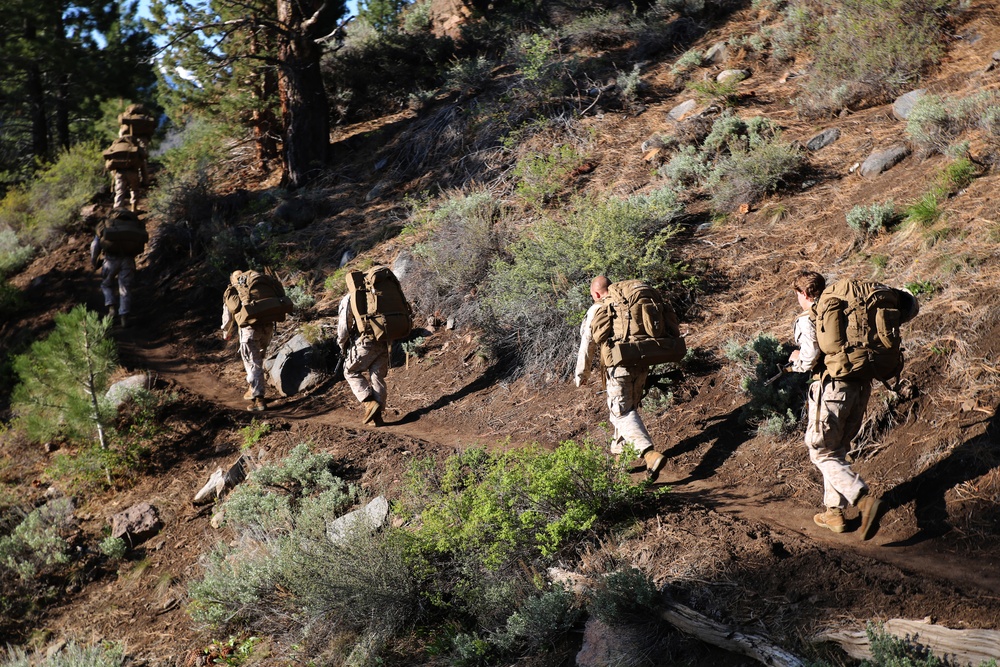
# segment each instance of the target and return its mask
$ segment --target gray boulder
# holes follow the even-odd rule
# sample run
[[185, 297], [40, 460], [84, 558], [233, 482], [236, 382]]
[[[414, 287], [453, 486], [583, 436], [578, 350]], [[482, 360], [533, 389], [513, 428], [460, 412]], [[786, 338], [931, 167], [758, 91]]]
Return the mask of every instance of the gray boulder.
[[362, 530], [369, 533], [373, 533], [383, 527], [388, 519], [389, 511], [388, 501], [383, 496], [379, 496], [368, 503], [365, 507], [346, 514], [332, 521], [327, 524], [327, 538], [334, 543], [340, 542], [355, 530]]
[[147, 502], [143, 502], [132, 506], [123, 512], [113, 515], [110, 520], [112, 525], [111, 537], [122, 538], [133, 547], [152, 537], [163, 527], [156, 507]]
[[817, 151], [833, 143], [840, 138], [841, 132], [838, 128], [829, 128], [814, 136], [807, 141], [806, 148], [810, 151]]
[[301, 229], [312, 223], [316, 217], [316, 212], [314, 207], [310, 202], [296, 198], [282, 201], [273, 211], [273, 218], [277, 221], [290, 225], [295, 229]]
[[319, 383], [320, 377], [315, 368], [315, 351], [311, 343], [301, 334], [297, 334], [277, 350], [272, 356], [265, 360], [264, 367], [269, 375], [270, 382], [282, 396], [293, 396], [314, 386]]
[[413, 256], [409, 251], [403, 250], [397, 256], [390, 268], [392, 272], [401, 283], [404, 282], [413, 265]]
[[907, 93], [899, 97], [893, 102], [892, 107], [893, 114], [896, 119], [904, 121], [908, 119], [911, 112], [914, 106], [918, 100], [928, 93], [926, 89], [918, 89]]
[[151, 389], [153, 380], [149, 375], [145, 373], [136, 374], [112, 384], [106, 393], [105, 397], [111, 407], [116, 408], [123, 403], [128, 401], [141, 392]]
[[910, 152], [909, 148], [902, 144], [898, 144], [885, 150], [873, 152], [862, 164], [859, 171], [862, 176], [868, 178], [874, 177], [891, 168], [904, 159]]

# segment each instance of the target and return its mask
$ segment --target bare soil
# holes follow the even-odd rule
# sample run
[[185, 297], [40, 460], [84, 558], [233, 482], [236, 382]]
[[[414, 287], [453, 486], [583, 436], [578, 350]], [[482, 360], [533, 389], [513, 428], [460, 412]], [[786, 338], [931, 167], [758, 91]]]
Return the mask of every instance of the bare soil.
[[[949, 221], [959, 236], [950, 254], [976, 255], [976, 267], [944, 275], [943, 293], [927, 300], [912, 332], [907, 375], [914, 396], [884, 410], [876, 391], [870, 437], [855, 455], [857, 469], [887, 504], [874, 539], [862, 543], [852, 529], [839, 536], [815, 526], [811, 516], [820, 509], [821, 483], [797, 434], [784, 438], [755, 437], [740, 420], [741, 396], [733, 370], [719, 350], [724, 342], [770, 332], [787, 339], [796, 308], [786, 277], [800, 267], [860, 276], [872, 272], [867, 256], [890, 254], [884, 279], [899, 282], [932, 274], [896, 240], [880, 237], [861, 250], [844, 222], [844, 212], [856, 203], [912, 200], [928, 189], [944, 159], [911, 157], [880, 178], [864, 181], [849, 171], [871, 151], [904, 138], [887, 105], [851, 112], [825, 122], [802, 121], [790, 104], [795, 85], [757, 63], [741, 115], [765, 115], [781, 122], [787, 137], [804, 141], [826, 127], [840, 127], [843, 137], [832, 146], [809, 156], [810, 175], [760, 206], [706, 231], [691, 226], [677, 240], [677, 255], [705, 271], [710, 289], [692, 299], [683, 318], [689, 345], [705, 352], [676, 388], [670, 408], [645, 415], [651, 433], [670, 458], [659, 482], [673, 491], [636, 509], [636, 528], [590, 549], [578, 567], [586, 571], [612, 559], [642, 567], [674, 597], [717, 619], [800, 646], [819, 628], [897, 617], [924, 618], [952, 627], [1000, 629], [1000, 490], [997, 409], [1000, 387], [993, 361], [1000, 347], [995, 306], [1000, 299], [995, 250], [981, 245], [976, 226], [997, 225], [996, 174], [991, 171], [947, 203]], [[149, 256], [139, 267], [134, 325], [114, 332], [126, 370], [154, 372], [158, 388], [177, 397], [162, 414], [166, 430], [151, 454], [149, 471], [114, 491], [81, 500], [79, 543], [94, 549], [111, 515], [143, 499], [159, 507], [165, 527], [116, 570], [97, 557], [67, 585], [62, 602], [46, 611], [33, 633], [36, 644], [59, 638], [121, 640], [138, 660], [173, 665], [212, 639], [207, 629], [195, 628], [185, 610], [187, 583], [199, 576], [199, 557], [226, 535], [210, 527], [211, 509], [192, 506], [191, 499], [215, 468], [228, 466], [240, 454], [241, 429], [257, 418], [273, 427], [257, 447], [261, 457], [274, 460], [299, 442], [310, 441], [335, 455], [344, 477], [360, 482], [369, 493], [393, 495], [410, 459], [427, 455], [442, 458], [471, 445], [555, 444], [570, 438], [605, 437], [606, 408], [597, 387], [508, 381], [505, 367], [482, 358], [475, 331], [438, 328], [430, 333], [420, 358], [397, 359], [390, 374], [387, 425], [377, 429], [360, 425], [361, 412], [345, 384], [329, 379], [304, 396], [273, 399], [262, 417], [247, 412], [239, 353], [217, 333], [222, 288], [195, 265], [163, 269]], [[14, 279], [29, 305], [15, 320], [0, 324], [4, 351], [21, 349], [51, 328], [52, 314], [81, 302], [101, 310], [98, 275], [89, 269], [90, 231], [81, 225]], [[642, 114], [607, 113], [582, 119], [600, 133], [587, 188], [621, 195], [650, 185], [653, 179], [638, 147], [650, 135], [672, 131], [665, 113], [685, 98], [664, 64], [644, 75], [654, 84]], [[1000, 39], [1000, 21], [986, 3], [975, 3], [964, 29], [978, 40], [956, 40], [930, 87], [955, 94], [1000, 83], [1000, 73], [984, 71]], [[339, 213], [323, 223], [334, 240], [356, 232], [365, 216], [380, 217], [399, 202], [365, 202], [376, 175], [354, 152], [358, 176], [335, 184]], [[43, 471], [49, 455], [10, 436], [2, 440], [6, 479], [37, 498], [48, 484]], [[335, 299], [322, 300], [305, 318], [330, 325]], [[968, 368], [933, 350], [944, 345], [966, 352]], [[402, 246], [390, 238], [372, 252], [389, 260]], [[279, 328], [280, 339], [303, 321], [290, 321]], [[698, 44], [705, 47], [725, 36], [713, 32]], [[353, 128], [338, 130], [340, 140], [362, 133]], [[390, 121], [402, 127], [409, 116], [403, 113]]]

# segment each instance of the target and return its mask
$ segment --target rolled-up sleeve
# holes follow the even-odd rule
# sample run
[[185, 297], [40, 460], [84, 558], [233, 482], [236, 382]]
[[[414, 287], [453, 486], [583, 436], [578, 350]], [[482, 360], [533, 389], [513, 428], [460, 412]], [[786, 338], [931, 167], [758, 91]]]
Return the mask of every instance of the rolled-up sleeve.
[[820, 354], [818, 345], [815, 324], [807, 314], [797, 318], [794, 327], [793, 338], [799, 349], [798, 359], [792, 363], [791, 372], [805, 373], [811, 371], [816, 364]]
[[588, 309], [580, 328], [580, 344], [578, 352], [575, 372], [575, 376], [585, 381], [589, 378], [592, 362], [597, 350], [597, 346], [593, 338], [591, 327], [594, 316], [600, 304], [596, 303]]
[[350, 298], [350, 294], [346, 294], [340, 302], [338, 309], [337, 339], [339, 347], [343, 348], [349, 340], [350, 326], [350, 321], [352, 314], [349, 306]]

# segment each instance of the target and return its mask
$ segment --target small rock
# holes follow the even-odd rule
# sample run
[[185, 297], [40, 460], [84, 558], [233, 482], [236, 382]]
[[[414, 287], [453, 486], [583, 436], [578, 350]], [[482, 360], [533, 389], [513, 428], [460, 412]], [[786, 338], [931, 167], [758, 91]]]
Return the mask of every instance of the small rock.
[[893, 102], [892, 107], [893, 114], [896, 119], [904, 121], [907, 120], [913, 108], [918, 100], [927, 94], [926, 89], [918, 89], [909, 92], [899, 97]]
[[146, 501], [132, 506], [123, 512], [111, 516], [112, 527], [110, 536], [125, 539], [133, 548], [137, 545], [156, 534], [163, 525], [159, 517], [157, 508]]
[[452, 316], [451, 318], [448, 318], [445, 327], [448, 330], [454, 330], [455, 328], [455, 320]]
[[801, 185], [801, 189], [805, 190], [811, 187], [817, 183], [817, 181], [813, 180], [806, 180], [808, 181], [804, 181]]
[[330, 541], [335, 543], [341, 540], [353, 530], [365, 530], [372, 533], [384, 526], [388, 518], [389, 510], [388, 500], [380, 495], [368, 503], [365, 507], [346, 514], [328, 523], [327, 528], [327, 536]]
[[829, 128], [825, 130], [809, 139], [806, 144], [807, 150], [815, 152], [831, 144], [840, 138], [841, 132], [838, 128]]
[[654, 135], [643, 142], [641, 146], [641, 151], [645, 153], [650, 150], [663, 148], [665, 145], [663, 140], [659, 135]]
[[707, 64], [719, 64], [725, 61], [728, 57], [728, 52], [726, 42], [719, 42], [710, 47], [703, 56], [702, 61]]
[[906, 157], [910, 151], [905, 145], [898, 144], [887, 149], [872, 153], [864, 162], [859, 169], [861, 176], [868, 178], [874, 177], [893, 167]]
[[998, 51], [994, 51], [991, 55], [991, 60], [995, 62], [1000, 62], [1000, 50], [996, 50]]
[[210, 520], [210, 524], [213, 528], [218, 529], [222, 526], [225, 516], [225, 509], [221, 509], [215, 513]]
[[716, 80], [719, 83], [736, 83], [747, 79], [750, 75], [749, 71], [741, 69], [728, 69], [722, 71], [717, 75]]
[[348, 249], [343, 252], [339, 264], [339, 268], [342, 268], [356, 256], [355, 251]]
[[320, 376], [316, 366], [316, 355], [313, 346], [303, 334], [299, 333], [280, 347], [264, 361], [263, 365], [271, 385], [275, 387], [280, 395], [286, 397], [296, 395], [320, 383]]
[[679, 122], [694, 112], [697, 106], [697, 102], [692, 99], [681, 103], [669, 111], [667, 115], [668, 120]]
[[116, 408], [123, 403], [128, 401], [138, 394], [151, 388], [152, 386], [152, 379], [147, 373], [143, 373], [133, 375], [115, 383], [110, 387], [106, 393], [106, 398], [111, 406]]

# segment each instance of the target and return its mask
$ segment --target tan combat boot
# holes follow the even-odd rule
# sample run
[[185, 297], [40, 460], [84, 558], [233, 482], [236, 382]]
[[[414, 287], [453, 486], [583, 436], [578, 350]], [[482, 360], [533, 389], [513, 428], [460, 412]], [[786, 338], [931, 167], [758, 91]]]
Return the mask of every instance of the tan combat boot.
[[643, 458], [646, 464], [646, 477], [651, 482], [656, 482], [660, 471], [665, 464], [666, 460], [665, 456], [654, 450], [650, 449], [643, 454]]
[[372, 423], [381, 406], [377, 400], [373, 398], [369, 398], [362, 402], [362, 404], [365, 410], [363, 421], [364, 424]]
[[253, 400], [254, 396], [253, 393], [253, 389], [251, 386], [245, 393], [243, 396], [244, 400], [248, 400], [249, 401]]
[[253, 403], [247, 409], [252, 412], [261, 412], [266, 410], [266, 404], [263, 397], [257, 397], [253, 399]]
[[877, 515], [881, 505], [881, 500], [867, 492], [856, 501], [856, 505], [860, 512], [861, 524], [859, 528], [859, 533], [861, 540], [867, 540], [873, 535], [875, 531]]
[[827, 528], [836, 533], [844, 533], [846, 526], [842, 509], [835, 507], [829, 507], [825, 512], [815, 515], [813, 518], [816, 525]]

